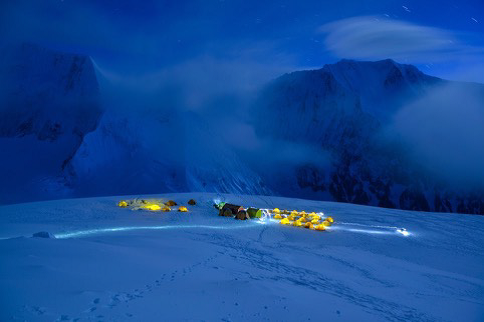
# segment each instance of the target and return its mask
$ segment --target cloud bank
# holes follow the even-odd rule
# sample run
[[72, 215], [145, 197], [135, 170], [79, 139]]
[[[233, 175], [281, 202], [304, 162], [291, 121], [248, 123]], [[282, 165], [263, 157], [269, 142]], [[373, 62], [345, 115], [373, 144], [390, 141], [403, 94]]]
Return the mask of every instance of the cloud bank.
[[404, 107], [395, 116], [391, 128], [409, 149], [411, 159], [418, 163], [429, 171], [454, 184], [458, 184], [464, 187], [470, 184], [484, 186], [484, 86], [476, 84], [462, 83], [449, 83], [431, 90], [427, 95]]

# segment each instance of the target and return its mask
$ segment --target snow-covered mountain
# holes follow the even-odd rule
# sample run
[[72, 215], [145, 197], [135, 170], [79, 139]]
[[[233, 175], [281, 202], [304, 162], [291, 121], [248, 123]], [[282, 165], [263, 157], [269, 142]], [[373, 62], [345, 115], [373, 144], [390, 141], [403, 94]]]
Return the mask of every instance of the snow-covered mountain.
[[7, 84], [1, 95], [2, 107], [0, 111], [0, 149], [6, 152], [0, 162], [0, 203], [8, 203], [43, 199], [135, 193], [148, 193], [174, 191], [197, 191], [257, 194], [271, 194], [258, 174], [248, 168], [224, 142], [218, 133], [210, 129], [202, 115], [165, 108], [148, 112], [144, 110], [128, 110], [105, 105], [98, 83], [99, 79], [92, 61], [86, 56], [63, 53], [28, 44], [4, 51], [0, 74], [2, 84]]
[[[390, 140], [384, 135], [387, 124], [391, 123], [393, 115], [405, 105], [425, 95], [447, 81], [426, 75], [413, 66], [399, 64], [391, 60], [372, 62], [360, 62], [344, 60], [332, 65], [325, 65], [322, 69], [295, 72], [281, 76], [272, 82], [263, 90], [256, 107], [255, 127], [261, 136], [303, 144], [312, 144], [332, 156], [330, 164], [320, 165], [311, 161], [311, 156], [296, 166], [279, 171], [271, 171], [269, 180], [279, 193], [288, 196], [296, 196], [412, 210], [473, 213], [484, 214], [484, 195], [475, 192], [469, 193], [454, 190], [412, 162], [407, 156], [405, 147], [397, 140]], [[479, 89], [484, 94], [484, 85]]]
[[147, 116], [142, 113], [117, 111], [117, 113], [107, 112], [96, 130], [88, 134], [69, 164], [70, 186], [74, 187], [79, 195], [98, 195], [140, 193], [151, 193], [157, 191], [193, 191], [246, 193], [257, 194], [272, 193], [264, 185], [259, 175], [248, 168], [224, 143], [221, 137], [207, 125], [202, 116], [188, 112], [158, 112]]
[[[256, 103], [253, 124], [259, 136], [269, 139], [263, 142], [283, 142], [308, 147], [307, 157], [297, 156], [291, 163], [277, 162], [277, 148], [270, 152], [257, 150], [256, 156], [239, 154], [223, 137], [225, 129], [217, 128], [206, 116], [168, 106], [147, 111], [107, 106], [98, 82], [103, 80], [89, 57], [59, 52], [28, 44], [1, 52], [0, 81], [2, 85], [0, 116], [0, 149], [4, 152], [0, 166], [0, 203], [7, 203], [68, 197], [190, 191], [254, 194], [274, 194], [414, 210], [473, 213], [484, 214], [484, 197], [473, 190], [465, 192], [445, 184], [407, 157], [406, 147], [397, 140], [389, 140], [382, 134], [400, 108], [426, 95], [436, 87], [448, 82], [424, 74], [413, 66], [398, 64], [391, 60], [375, 62], [360, 62], [345, 60], [318, 70], [301, 71], [283, 75], [266, 86]], [[481, 85], [473, 85], [475, 90], [484, 93]], [[267, 158], [269, 162], [258, 162]]]
[[0, 82], [2, 86], [0, 110], [0, 147], [3, 152], [0, 167], [0, 202], [10, 202], [49, 197], [53, 195], [62, 196], [65, 192], [64, 169], [81, 145], [86, 134], [96, 129], [102, 114], [98, 84], [91, 59], [87, 56], [61, 53], [30, 44], [23, 45], [2, 50], [0, 68]]

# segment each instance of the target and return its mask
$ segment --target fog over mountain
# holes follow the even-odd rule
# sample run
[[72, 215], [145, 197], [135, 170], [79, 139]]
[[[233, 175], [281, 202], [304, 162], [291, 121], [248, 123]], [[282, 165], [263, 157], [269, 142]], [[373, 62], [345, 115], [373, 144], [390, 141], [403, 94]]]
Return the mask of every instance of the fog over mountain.
[[[115, 82], [87, 56], [65, 53], [29, 44], [6, 51], [1, 78], [10, 80], [2, 94], [7, 104], [2, 104], [1, 149], [11, 152], [2, 160], [1, 202], [6, 203], [53, 198], [177, 191], [202, 191], [247, 194], [270, 194], [339, 201], [413, 210], [473, 213], [484, 213], [483, 199], [481, 194], [483, 151], [482, 131], [484, 86], [479, 84], [451, 82], [424, 74], [412, 65], [401, 65], [392, 60], [369, 62], [345, 60], [316, 69], [289, 73], [251, 89], [236, 89], [233, 94], [213, 93], [203, 99], [205, 106], [196, 106], [186, 100], [186, 86], [160, 86], [165, 89], [144, 92], [131, 85], [132, 93], [122, 90], [125, 85]], [[182, 68], [186, 73], [197, 72], [198, 64]], [[168, 85], [172, 74], [167, 72], [162, 79]], [[35, 167], [31, 165], [32, 154], [38, 157]]]
[[311, 143], [330, 154], [330, 163], [323, 166], [309, 159], [297, 166], [288, 167], [281, 171], [275, 169], [268, 180], [272, 180], [284, 195], [309, 196], [316, 199], [325, 199], [401, 209], [448, 212], [482, 213], [484, 209], [482, 200], [484, 149], [482, 123], [484, 119], [483, 99], [484, 86], [480, 84], [450, 82], [423, 74], [413, 66], [399, 64], [391, 60], [364, 62], [344, 60], [317, 70], [294, 72], [280, 77], [267, 86], [260, 98], [257, 107], [259, 114], [258, 120], [272, 120], [256, 126], [260, 134], [306, 144]]

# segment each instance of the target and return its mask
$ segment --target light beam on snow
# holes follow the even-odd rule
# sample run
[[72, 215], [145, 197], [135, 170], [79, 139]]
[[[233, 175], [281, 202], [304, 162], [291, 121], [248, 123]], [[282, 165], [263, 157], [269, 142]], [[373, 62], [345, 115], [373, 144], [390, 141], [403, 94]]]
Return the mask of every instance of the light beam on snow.
[[[259, 220], [255, 220], [251, 222], [240, 225], [223, 225], [219, 226], [209, 225], [176, 225], [154, 226], [132, 226], [120, 227], [102, 228], [67, 232], [54, 234], [54, 237], [58, 239], [79, 238], [107, 233], [122, 232], [140, 230], [164, 230], [187, 229], [201, 229], [228, 230], [254, 227], [255, 224], [259, 224], [264, 225], [270, 223], [276, 223], [279, 221], [271, 219], [270, 216], [265, 216]], [[380, 235], [398, 235], [407, 237], [412, 234], [404, 228], [391, 226], [369, 225], [354, 223], [339, 222], [334, 225], [327, 228], [327, 230], [342, 231]]]
[[166, 225], [164, 226], [134, 226], [120, 227], [104, 228], [85, 230], [69, 232], [54, 234], [55, 238], [60, 239], [74, 238], [78, 238], [106, 233], [117, 232], [133, 231], [138, 230], [163, 230], [186, 229], [203, 229], [226, 230], [246, 228], [252, 227], [252, 225], [240, 225], [222, 226], [200, 225]]
[[373, 225], [369, 225], [356, 223], [338, 222], [339, 225], [349, 225], [353, 226], [370, 227], [374, 228], [389, 229], [403, 229], [405, 228], [400, 228], [395, 226], [391, 226]]
[[337, 230], [353, 232], [360, 233], [373, 234], [386, 235], [390, 235], [395, 234], [395, 232], [389, 231], [365, 229], [347, 228], [335, 226], [332, 226], [325, 229], [330, 230]]
[[393, 226], [369, 225], [354, 223], [348, 223], [342, 222], [328, 228], [326, 229], [331, 230], [337, 230], [353, 232], [362, 233], [373, 234], [388, 235], [392, 235], [399, 234], [405, 237], [412, 235], [404, 228], [397, 227]]

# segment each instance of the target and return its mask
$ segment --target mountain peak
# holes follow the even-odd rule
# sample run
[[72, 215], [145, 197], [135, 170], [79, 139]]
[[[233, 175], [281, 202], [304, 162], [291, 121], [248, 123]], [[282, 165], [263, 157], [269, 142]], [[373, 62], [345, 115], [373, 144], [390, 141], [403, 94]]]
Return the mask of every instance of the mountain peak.
[[381, 66], [402, 65], [391, 59], [387, 58], [389, 59], [385, 59], [376, 61], [362, 61], [350, 59], [342, 59], [339, 61], [333, 64], [327, 64], [324, 66], [333, 65], [337, 65], [341, 66], [350, 65], [370, 65]]
[[341, 86], [361, 97], [363, 105], [371, 106], [369, 112], [375, 115], [382, 116], [392, 112], [388, 108], [388, 101], [399, 97], [412, 97], [420, 92], [422, 88], [428, 85], [434, 84], [441, 80], [435, 77], [428, 76], [412, 65], [398, 63], [391, 59], [387, 59], [376, 61], [359, 61], [344, 59], [334, 64], [327, 64], [320, 70], [331, 74]]
[[342, 95], [348, 98], [352, 97], [354, 101], [358, 101], [364, 111], [382, 121], [388, 120], [395, 111], [402, 105], [423, 93], [425, 89], [442, 81], [438, 78], [426, 75], [413, 65], [401, 64], [391, 59], [387, 59], [376, 61], [362, 61], [343, 59], [333, 64], [326, 64], [322, 69], [314, 70], [296, 71], [282, 76], [274, 81], [282, 86], [286, 86], [288, 91], [293, 92], [297, 95], [306, 96], [310, 93], [315, 93], [319, 97], [325, 97], [329, 95]]
[[408, 74], [424, 74], [419, 70], [415, 66], [407, 64], [401, 64], [397, 62], [392, 59], [387, 59], [376, 61], [362, 61], [347, 59], [343, 59], [333, 64], [325, 64], [322, 70], [330, 72], [334, 74], [343, 73], [347, 73], [353, 71], [357, 71], [368, 74], [369, 73], [374, 73], [383, 74], [392, 72], [398, 69], [401, 73]]

